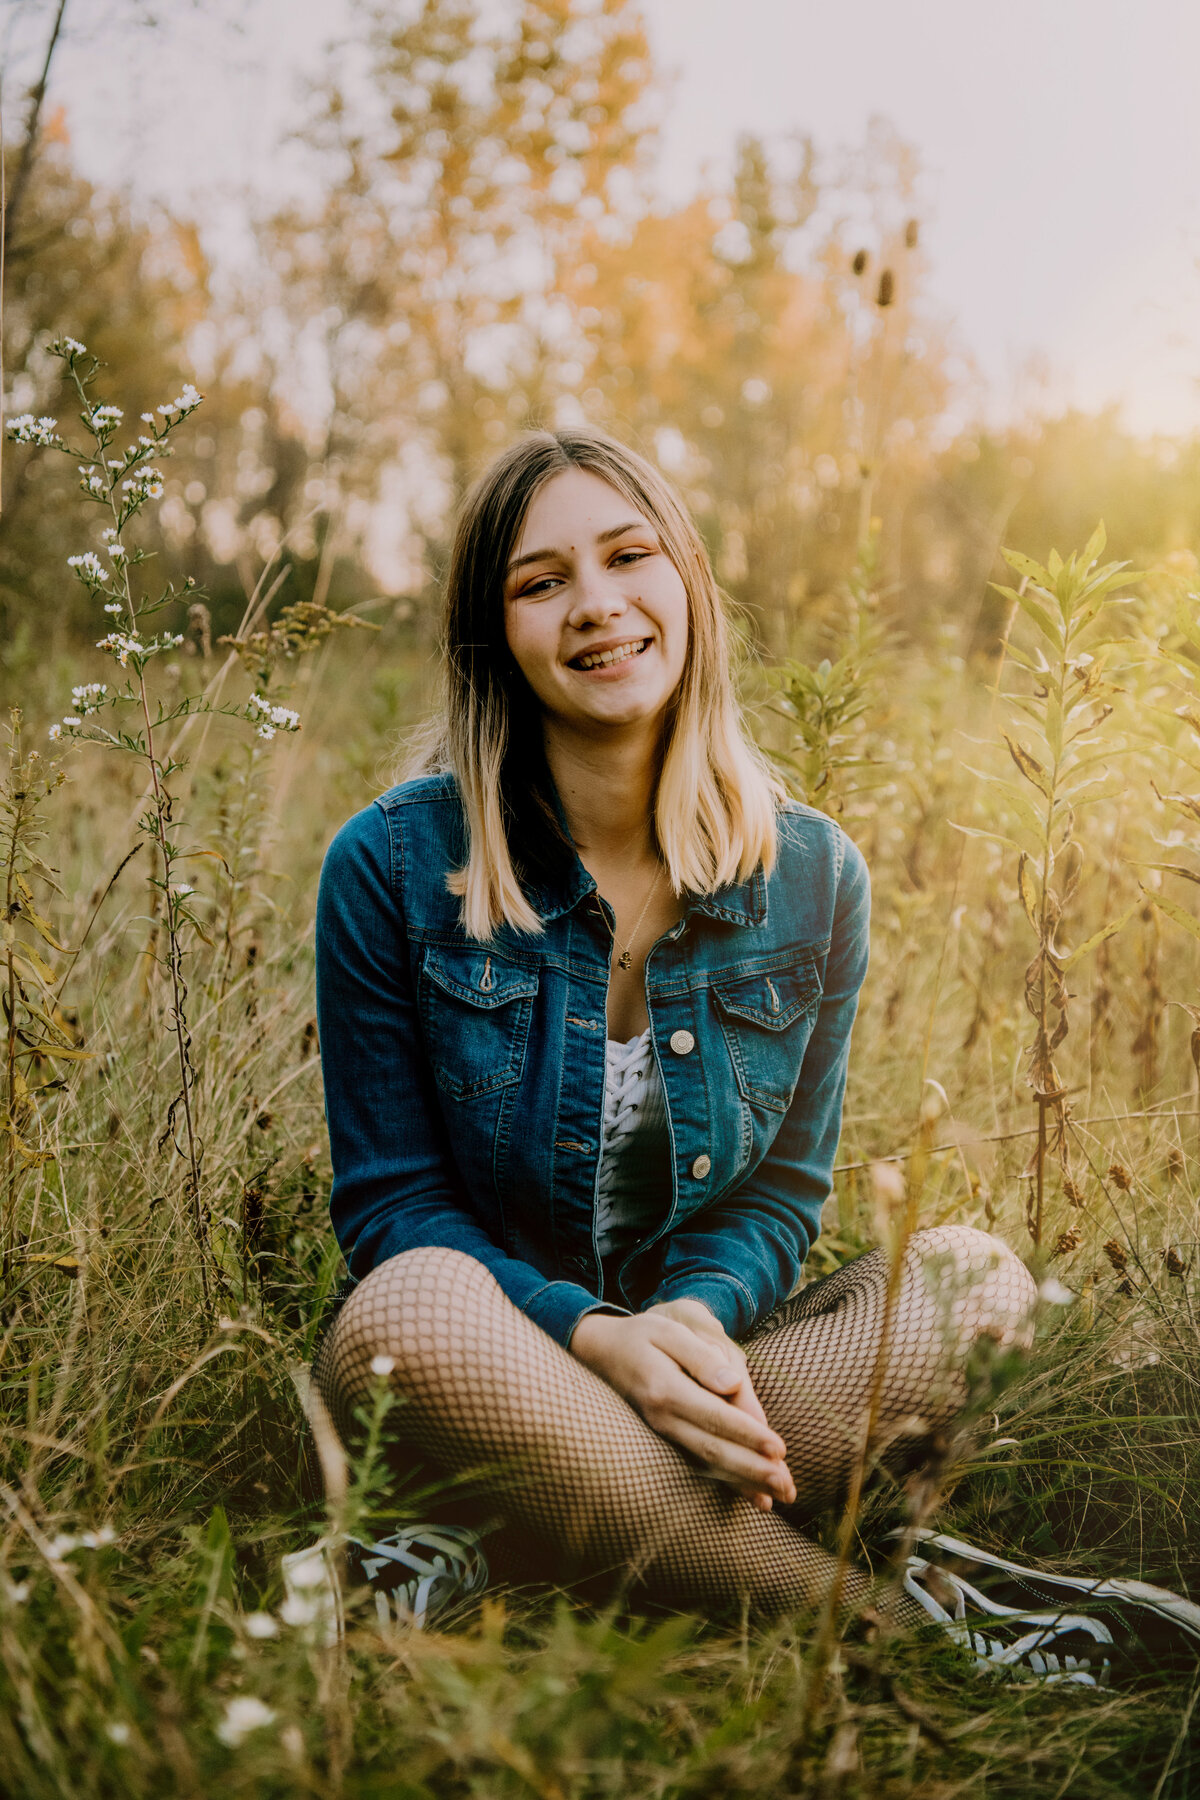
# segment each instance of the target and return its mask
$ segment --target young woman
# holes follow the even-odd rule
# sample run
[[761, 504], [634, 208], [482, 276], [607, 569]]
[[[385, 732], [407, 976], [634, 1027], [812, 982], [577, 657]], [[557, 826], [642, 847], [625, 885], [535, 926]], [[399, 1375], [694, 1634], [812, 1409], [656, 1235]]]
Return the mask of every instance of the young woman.
[[[1024, 1334], [1035, 1293], [1029, 1273], [1001, 1242], [966, 1227], [921, 1231], [909, 1243], [885, 1343], [886, 1260], [875, 1251], [792, 1296], [830, 1188], [852, 1026], [867, 961], [868, 880], [861, 856], [833, 820], [787, 799], [748, 739], [732, 689], [727, 621], [704, 547], [678, 496], [640, 456], [591, 430], [532, 434], [498, 459], [463, 505], [447, 582], [445, 715], [422, 772], [386, 793], [341, 829], [325, 860], [318, 911], [319, 1023], [334, 1167], [333, 1221], [356, 1284], [323, 1344], [315, 1376], [335, 1418], [344, 1423], [383, 1371], [403, 1399], [396, 1432], [430, 1469], [489, 1482], [509, 1568], [551, 1580], [618, 1570], [673, 1605], [746, 1601], [771, 1611], [820, 1600], [833, 1564], [794, 1522], [845, 1489], [883, 1355], [877, 1441], [906, 1451], [946, 1424], [962, 1404], [964, 1359], [981, 1333], [1006, 1346]], [[866, 1602], [866, 1577], [852, 1576], [850, 1600]]]

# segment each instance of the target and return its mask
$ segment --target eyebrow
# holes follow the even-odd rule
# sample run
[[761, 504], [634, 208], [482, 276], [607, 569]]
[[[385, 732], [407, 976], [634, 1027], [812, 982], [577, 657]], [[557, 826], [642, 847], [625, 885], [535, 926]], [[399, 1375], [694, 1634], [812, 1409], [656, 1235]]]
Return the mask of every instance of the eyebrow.
[[[524, 554], [512, 560], [508, 565], [507, 573], [511, 574], [514, 570], [528, 563], [562, 557], [562, 551], [552, 548], [546, 548]], [[596, 544], [605, 544], [634, 529], [648, 528], [648, 521], [641, 519], [635, 519], [609, 529], [597, 535]]]

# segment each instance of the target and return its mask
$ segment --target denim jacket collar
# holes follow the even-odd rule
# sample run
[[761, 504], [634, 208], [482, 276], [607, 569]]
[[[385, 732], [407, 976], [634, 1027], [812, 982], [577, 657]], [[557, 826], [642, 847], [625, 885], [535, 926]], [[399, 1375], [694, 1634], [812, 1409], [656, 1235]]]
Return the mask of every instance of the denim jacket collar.
[[[734, 925], [761, 926], [767, 919], [767, 882], [760, 866], [746, 882], [727, 885], [708, 895], [692, 896], [688, 909]], [[527, 895], [542, 919], [547, 922], [569, 912], [584, 899], [596, 892], [596, 883], [575, 853], [568, 862], [565, 858], [561, 878], [527, 885]]]

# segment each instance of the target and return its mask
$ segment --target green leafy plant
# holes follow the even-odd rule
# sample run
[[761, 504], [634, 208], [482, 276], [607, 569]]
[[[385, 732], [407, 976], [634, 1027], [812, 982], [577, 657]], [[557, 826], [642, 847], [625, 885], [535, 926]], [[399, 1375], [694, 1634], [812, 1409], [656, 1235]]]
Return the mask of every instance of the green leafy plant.
[[1004, 696], [1022, 722], [1021, 734], [1001, 732], [1017, 777], [975, 772], [1000, 792], [1016, 836], [959, 825], [959, 829], [998, 840], [1016, 853], [1015, 894], [1036, 939], [1036, 951], [1024, 974], [1024, 1001], [1036, 1027], [1027, 1051], [1027, 1079], [1037, 1110], [1036, 1141], [1025, 1172], [1031, 1183], [1026, 1222], [1036, 1247], [1043, 1240], [1046, 1166], [1051, 1157], [1070, 1181], [1067, 1135], [1068, 1091], [1054, 1058], [1069, 1032], [1068, 972], [1124, 926], [1140, 904], [1137, 900], [1071, 948], [1060, 938], [1084, 871], [1085, 853], [1075, 830], [1079, 812], [1111, 791], [1105, 785], [1121, 746], [1101, 735], [1119, 689], [1105, 670], [1116, 643], [1107, 611], [1118, 589], [1138, 579], [1123, 562], [1100, 564], [1107, 538], [1100, 524], [1082, 551], [1065, 559], [1052, 550], [1046, 566], [1010, 549], [1002, 552], [1021, 585], [992, 584], [1034, 627], [1032, 650], [1007, 643], [1007, 658], [1027, 672], [1029, 691]]

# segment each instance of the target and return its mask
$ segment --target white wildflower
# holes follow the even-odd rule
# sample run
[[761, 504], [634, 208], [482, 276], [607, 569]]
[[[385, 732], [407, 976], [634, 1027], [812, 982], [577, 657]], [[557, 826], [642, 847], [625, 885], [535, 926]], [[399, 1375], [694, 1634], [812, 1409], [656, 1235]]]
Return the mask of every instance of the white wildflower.
[[1038, 1290], [1039, 1298], [1045, 1303], [1058, 1306], [1071, 1305], [1077, 1298], [1075, 1293], [1054, 1277], [1048, 1277], [1041, 1282]]
[[141, 469], [122, 483], [122, 490], [136, 500], [161, 498], [164, 490], [162, 472], [149, 466]]
[[131, 1735], [130, 1727], [126, 1722], [118, 1720], [109, 1723], [105, 1728], [106, 1735], [112, 1744], [123, 1747], [129, 1743]]
[[90, 683], [72, 688], [72, 695], [76, 711], [83, 716], [100, 709], [108, 690], [106, 684]]
[[46, 1552], [49, 1558], [57, 1560], [70, 1554], [79, 1547], [81, 1541], [76, 1535], [69, 1533], [58, 1533], [47, 1543]]
[[55, 723], [48, 728], [48, 736], [51, 740], [56, 742], [60, 740], [62, 736], [62, 728], [61, 724]]
[[180, 883], [171, 885], [169, 891], [171, 896], [178, 899], [183, 899], [195, 893], [194, 885], [186, 883]]
[[327, 1580], [327, 1573], [320, 1547], [316, 1546], [306, 1555], [290, 1567], [289, 1579], [292, 1586], [301, 1589], [311, 1589], [323, 1587]]
[[88, 421], [93, 432], [102, 433], [113, 430], [122, 420], [124, 416], [122, 409], [112, 405], [100, 405], [93, 410]]
[[373, 1358], [370, 1365], [372, 1373], [380, 1377], [390, 1376], [395, 1367], [395, 1358], [385, 1354], [380, 1354]]
[[49, 417], [34, 418], [33, 414], [27, 413], [16, 417], [9, 422], [6, 432], [10, 439], [16, 442], [36, 444], [45, 447], [51, 447], [61, 442], [56, 429], [57, 420]]
[[216, 1735], [227, 1747], [236, 1748], [251, 1732], [272, 1724], [276, 1716], [275, 1712], [255, 1696], [244, 1695], [231, 1698], [226, 1704], [224, 1717], [216, 1730]]
[[32, 1590], [31, 1581], [13, 1582], [5, 1578], [2, 1583], [5, 1599], [11, 1604], [17, 1605], [24, 1604], [28, 1599]]
[[68, 714], [63, 717], [62, 722], [62, 726], [67, 729], [71, 729], [80, 726], [83, 722], [82, 717], [75, 714]]
[[158, 408], [158, 412], [164, 417], [169, 417], [174, 413], [181, 413], [192, 409], [201, 403], [202, 396], [193, 384], [189, 383], [184, 386], [182, 394], [174, 401]]
[[105, 604], [103, 609], [106, 614], [120, 614], [124, 609], [124, 603], [120, 601], [115, 601]]
[[129, 554], [125, 546], [118, 542], [107, 545], [107, 553], [114, 564], [119, 565], [126, 560]]
[[121, 666], [126, 667], [130, 655], [139, 656], [145, 654], [148, 646], [135, 635], [114, 632], [97, 642], [96, 647], [114, 655]]
[[313, 1624], [319, 1616], [321, 1608], [319, 1602], [315, 1599], [304, 1598], [298, 1595], [292, 1595], [287, 1598], [279, 1609], [279, 1617], [287, 1626], [300, 1628]]
[[104, 491], [104, 484], [102, 478], [98, 475], [92, 475], [84, 484], [88, 490], [95, 494], [102, 494]]
[[109, 573], [94, 552], [88, 552], [73, 556], [67, 558], [68, 566], [76, 570], [82, 579], [90, 584], [107, 582]]
[[115, 1542], [117, 1534], [111, 1525], [101, 1526], [97, 1531], [88, 1531], [81, 1534], [80, 1543], [82, 1547], [92, 1549], [103, 1548]]
[[255, 1640], [272, 1639], [278, 1635], [278, 1623], [269, 1613], [262, 1611], [255, 1611], [244, 1616], [243, 1624], [246, 1635]]
[[72, 337], [64, 336], [51, 345], [51, 352], [67, 356], [77, 356], [86, 354], [86, 346]]
[[274, 736], [277, 729], [296, 730], [300, 728], [299, 714], [291, 709], [273, 704], [255, 692], [248, 698], [247, 707], [260, 715], [262, 722], [259, 727], [259, 735], [268, 739]]

